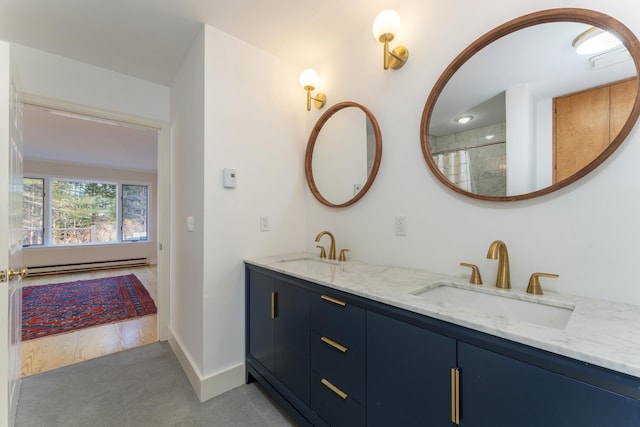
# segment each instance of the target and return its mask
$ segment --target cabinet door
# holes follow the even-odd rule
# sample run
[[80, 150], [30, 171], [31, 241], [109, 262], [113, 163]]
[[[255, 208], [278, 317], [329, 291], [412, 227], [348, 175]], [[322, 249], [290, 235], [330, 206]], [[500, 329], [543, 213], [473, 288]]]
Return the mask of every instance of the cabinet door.
[[451, 425], [451, 368], [456, 367], [456, 344], [454, 340], [403, 322], [368, 311], [367, 316], [367, 426], [442, 426]]
[[630, 115], [636, 99], [638, 82], [637, 78], [632, 79], [617, 83], [611, 86], [611, 119], [610, 140], [613, 140], [617, 136]]
[[302, 288], [276, 280], [276, 291], [277, 295], [275, 333], [275, 369], [276, 377], [305, 403], [309, 405], [310, 381], [310, 352], [309, 309], [309, 292]]
[[465, 427], [506, 426], [534, 427], [573, 426], [587, 427], [618, 426], [640, 426], [640, 401], [611, 392], [520, 361], [463, 343], [458, 343], [458, 361], [460, 372], [460, 425]]
[[609, 144], [610, 91], [608, 87], [600, 87], [554, 99], [554, 137], [553, 141], [554, 157], [554, 183], [562, 180], [571, 176], [583, 168], [604, 151]]
[[249, 346], [248, 353], [254, 357], [267, 369], [272, 373], [275, 373], [275, 364], [274, 341], [275, 335], [274, 322], [272, 310], [273, 300], [275, 293], [275, 279], [265, 275], [249, 270], [250, 278], [248, 290], [249, 314], [248, 330], [249, 338], [248, 342]]

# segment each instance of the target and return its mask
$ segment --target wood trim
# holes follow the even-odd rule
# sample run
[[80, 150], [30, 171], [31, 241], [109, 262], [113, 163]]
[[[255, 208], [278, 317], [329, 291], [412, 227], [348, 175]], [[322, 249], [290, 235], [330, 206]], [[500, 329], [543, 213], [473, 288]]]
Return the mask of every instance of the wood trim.
[[620, 132], [603, 152], [589, 164], [572, 176], [543, 189], [525, 194], [503, 197], [478, 195], [461, 189], [447, 179], [439, 170], [431, 156], [431, 151], [429, 141], [429, 125], [432, 112], [440, 95], [448, 82], [453, 76], [468, 60], [485, 47], [497, 40], [516, 31], [539, 24], [557, 22], [579, 22], [603, 28], [615, 35], [622, 41], [634, 60], [637, 75], [640, 75], [640, 42], [630, 29], [613, 17], [591, 10], [575, 8], [558, 8], [531, 13], [507, 22], [495, 28], [479, 38], [462, 51], [449, 65], [436, 82], [426, 102], [422, 116], [420, 134], [422, 152], [428, 167], [439, 181], [452, 190], [465, 196], [480, 200], [495, 201], [513, 201], [529, 199], [548, 194], [560, 189], [582, 178], [606, 160], [621, 144], [630, 133], [640, 114], [640, 86], [630, 115]]
[[[306, 149], [305, 158], [305, 173], [308, 185], [315, 198], [323, 204], [330, 207], [338, 208], [350, 206], [356, 202], [364, 196], [372, 185], [378, 172], [381, 160], [382, 150], [382, 141], [381, 132], [377, 120], [371, 111], [362, 105], [354, 102], [341, 102], [329, 108], [318, 120], [314, 126], [310, 134]], [[334, 204], [323, 197], [317, 187], [313, 175], [312, 164], [313, 152], [317, 138], [324, 124], [336, 113], [341, 110], [350, 107], [360, 108], [366, 115], [370, 121], [374, 131], [376, 142], [376, 151], [373, 166], [370, 174], [366, 182], [360, 191], [351, 199], [341, 204]]]

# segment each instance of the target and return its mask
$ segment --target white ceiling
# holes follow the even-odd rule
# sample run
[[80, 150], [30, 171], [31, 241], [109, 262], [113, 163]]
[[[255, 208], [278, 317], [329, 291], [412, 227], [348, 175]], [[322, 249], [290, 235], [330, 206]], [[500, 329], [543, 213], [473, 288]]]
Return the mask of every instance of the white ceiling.
[[[197, 34], [205, 23], [265, 50], [303, 69], [309, 67], [355, 31], [371, 24], [378, 13], [389, 6], [389, 0], [217, 0], [0, 0], [0, 39], [34, 48], [160, 84], [170, 85]], [[40, 111], [27, 111], [25, 117], [25, 157], [91, 164], [147, 170], [155, 168], [157, 144], [137, 130], [55, 115]]]
[[354, 32], [372, 23], [376, 15], [392, 3], [388, 0], [226, 0], [0, 0], [0, 39], [28, 46], [161, 84], [169, 85], [203, 23], [208, 24], [301, 67], [306, 68], [326, 55], [328, 51]]
[[24, 122], [24, 155], [26, 159], [109, 167], [147, 172], [155, 172], [157, 168], [157, 130], [123, 124], [28, 106], [25, 106], [23, 114]]

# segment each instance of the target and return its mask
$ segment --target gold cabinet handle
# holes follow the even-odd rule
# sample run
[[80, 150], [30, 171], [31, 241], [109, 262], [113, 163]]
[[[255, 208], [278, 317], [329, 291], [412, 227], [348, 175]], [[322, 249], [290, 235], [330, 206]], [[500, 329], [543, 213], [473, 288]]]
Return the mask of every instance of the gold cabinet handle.
[[348, 396], [348, 395], [327, 380], [323, 378], [320, 382], [324, 385], [343, 399], [346, 400]]
[[321, 295], [321, 299], [339, 305], [343, 307], [346, 307], [347, 303], [337, 299], [336, 299], [326, 295]]
[[346, 353], [347, 349], [347, 348], [324, 336], [323, 337], [322, 335], [321, 340], [330, 346], [342, 352], [342, 353]]
[[23, 267], [18, 270], [14, 270], [10, 268], [7, 273], [8, 273], [8, 281], [12, 280], [15, 276], [19, 275], [23, 278], [26, 278], [28, 275], [28, 269], [25, 267]]
[[277, 294], [276, 292], [272, 292], [271, 295], [271, 318], [274, 319], [275, 319], [277, 314], [276, 311], [276, 304]]
[[451, 421], [457, 425], [459, 425], [460, 420], [459, 405], [459, 368], [451, 368]]

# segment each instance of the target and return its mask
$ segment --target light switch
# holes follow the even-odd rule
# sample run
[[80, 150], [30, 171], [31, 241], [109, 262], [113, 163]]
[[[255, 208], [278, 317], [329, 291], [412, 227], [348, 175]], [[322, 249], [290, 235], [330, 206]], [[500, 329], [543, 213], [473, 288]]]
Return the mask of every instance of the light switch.
[[234, 169], [227, 168], [223, 169], [223, 184], [224, 188], [235, 188], [236, 186], [236, 177], [237, 179], [236, 170]]
[[269, 231], [269, 217], [267, 216], [260, 216], [260, 231]]
[[192, 216], [188, 216], [187, 219], [187, 231], [189, 232], [193, 232], [195, 229], [194, 221], [194, 217]]

